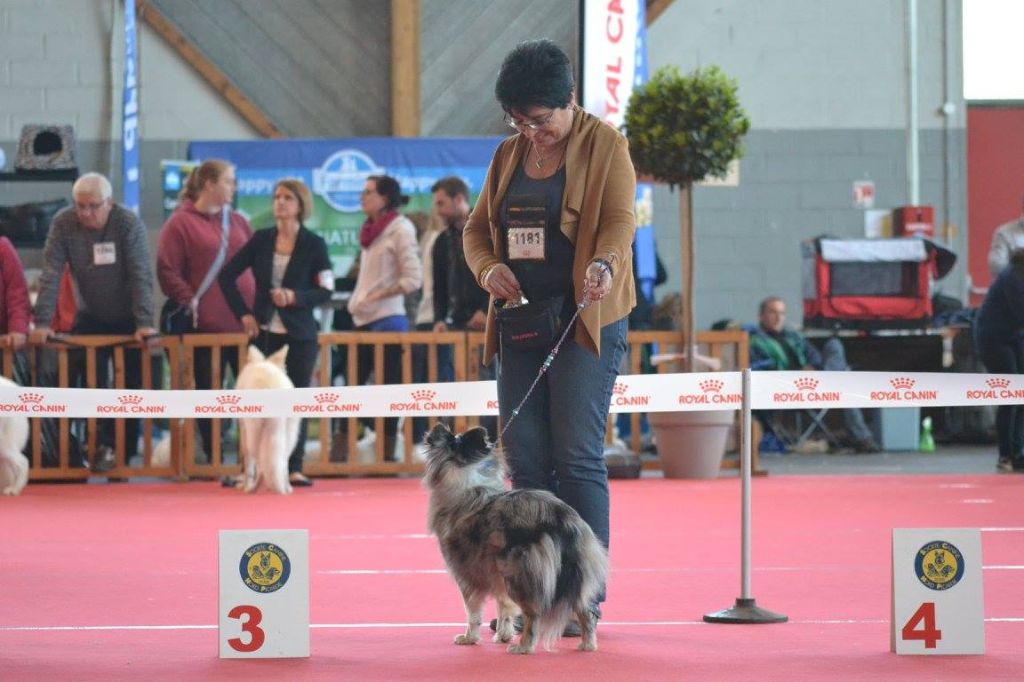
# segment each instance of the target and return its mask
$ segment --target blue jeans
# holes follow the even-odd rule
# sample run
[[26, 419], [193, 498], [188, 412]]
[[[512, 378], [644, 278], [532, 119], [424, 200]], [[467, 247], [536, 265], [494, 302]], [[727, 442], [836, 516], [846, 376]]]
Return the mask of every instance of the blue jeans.
[[[576, 510], [606, 548], [609, 543], [609, 499], [607, 471], [603, 454], [603, 444], [612, 390], [626, 346], [627, 322], [625, 318], [601, 328], [601, 357], [577, 344], [570, 335], [505, 434], [504, 447], [514, 487], [549, 490]], [[521, 402], [547, 356], [544, 351], [513, 351], [502, 347], [497, 378], [500, 414], [503, 425], [508, 423], [513, 409]]]

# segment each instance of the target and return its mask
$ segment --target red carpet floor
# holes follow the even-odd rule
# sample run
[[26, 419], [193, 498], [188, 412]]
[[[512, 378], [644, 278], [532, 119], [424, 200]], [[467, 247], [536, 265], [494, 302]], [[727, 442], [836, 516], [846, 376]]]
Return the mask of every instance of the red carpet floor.
[[[789, 615], [790, 623], [775, 625], [711, 625], [701, 622], [702, 614], [731, 606], [739, 593], [739, 483], [735, 478], [705, 482], [652, 479], [613, 482], [612, 573], [597, 654], [575, 652], [575, 640], [562, 640], [557, 651], [516, 658], [489, 641], [467, 648], [450, 643], [464, 621], [460, 599], [424, 526], [425, 494], [415, 480], [322, 480], [288, 498], [266, 495], [246, 496], [213, 483], [172, 484], [33, 485], [20, 498], [0, 499], [0, 680], [179, 680], [188, 679], [301, 680], [459, 680], [472, 678], [569, 680], [882, 679], [1023, 679], [1024, 664], [1024, 476], [823, 477], [773, 477], [754, 481], [753, 594], [761, 606]], [[306, 528], [310, 529], [312, 657], [300, 660], [242, 661], [217, 659], [217, 530], [225, 528]], [[984, 656], [899, 657], [889, 652], [890, 543], [892, 527], [982, 527], [987, 652]]]

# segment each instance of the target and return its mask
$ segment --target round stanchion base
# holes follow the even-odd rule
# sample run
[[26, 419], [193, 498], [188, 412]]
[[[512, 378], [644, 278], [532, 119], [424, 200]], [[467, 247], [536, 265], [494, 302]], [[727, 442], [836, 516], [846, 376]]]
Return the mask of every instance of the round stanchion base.
[[709, 623], [758, 624], [779, 623], [788, 621], [788, 616], [772, 612], [757, 606], [754, 598], [737, 598], [734, 607], [711, 613], [705, 614], [703, 620]]

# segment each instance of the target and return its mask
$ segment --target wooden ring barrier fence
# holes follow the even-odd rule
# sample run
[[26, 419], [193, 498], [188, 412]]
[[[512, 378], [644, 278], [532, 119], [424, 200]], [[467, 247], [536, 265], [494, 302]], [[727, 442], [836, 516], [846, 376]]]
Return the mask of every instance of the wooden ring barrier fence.
[[[227, 352], [236, 352], [240, 368], [244, 363], [249, 341], [244, 334], [194, 334], [157, 339], [147, 349], [129, 336], [71, 336], [39, 346], [28, 345], [22, 353], [28, 358], [27, 376], [16, 376], [15, 353], [3, 344], [3, 373], [25, 385], [70, 386], [72, 353], [85, 354], [84, 386], [95, 388], [104, 384], [97, 379], [103, 353], [112, 351], [113, 388], [125, 389], [126, 351], [141, 350], [142, 388], [195, 389], [195, 353], [201, 349], [210, 353], [211, 385], [224, 386], [221, 358]], [[439, 348], [451, 348], [455, 382], [481, 380], [484, 336], [483, 332], [331, 332], [319, 334], [319, 361], [313, 385], [330, 386], [334, 376], [357, 377], [359, 348], [372, 348], [374, 378], [384, 376], [385, 346], [401, 347], [401, 385], [413, 383], [413, 348], [421, 348], [426, 358], [426, 383], [438, 382]], [[142, 417], [142, 461], [126, 463], [125, 418], [115, 419], [116, 466], [102, 475], [112, 478], [145, 477], [212, 478], [239, 473], [237, 427], [231, 427], [235, 452], [225, 452], [221, 438], [231, 421], [212, 417], [209, 462], [198, 462], [194, 419], [169, 419], [167, 425], [171, 456], [167, 465], [153, 464], [155, 419]], [[310, 417], [310, 440], [320, 445], [307, 451], [303, 470], [312, 476], [421, 474], [423, 464], [415, 458], [412, 418], [402, 419], [403, 444], [397, 461], [385, 461], [384, 416], [368, 420], [377, 436], [373, 462], [361, 462], [356, 454], [360, 419], [342, 415], [332, 418]], [[31, 457], [31, 480], [87, 479], [91, 471], [69, 461], [69, 447], [73, 434], [70, 421], [85, 421], [83, 450], [92, 454], [97, 444], [97, 419], [74, 420], [58, 417], [56, 465], [43, 466], [42, 418], [32, 418]], [[744, 331], [699, 331], [697, 338], [701, 353], [721, 360], [723, 371], [749, 367], [748, 337]], [[679, 352], [686, 345], [682, 333], [671, 331], [638, 331], [629, 333], [629, 355], [622, 374], [642, 374], [645, 350], [655, 344], [659, 353]], [[331, 461], [332, 441], [341, 419], [348, 427], [338, 429], [350, 454], [346, 462]], [[630, 450], [641, 451], [640, 413], [631, 413]], [[453, 416], [454, 428], [460, 431], [479, 423], [479, 416]], [[344, 367], [332, 367], [332, 351], [345, 349]], [[659, 374], [677, 369], [672, 362], [657, 366]], [[608, 442], [612, 442], [615, 415], [609, 415]], [[56, 377], [46, 376], [44, 371], [56, 361]], [[723, 468], [736, 468], [738, 463], [726, 459]], [[659, 468], [657, 460], [645, 462], [645, 468]], [[166, 370], [153, 374], [166, 359]], [[756, 447], [752, 467], [758, 471]]]

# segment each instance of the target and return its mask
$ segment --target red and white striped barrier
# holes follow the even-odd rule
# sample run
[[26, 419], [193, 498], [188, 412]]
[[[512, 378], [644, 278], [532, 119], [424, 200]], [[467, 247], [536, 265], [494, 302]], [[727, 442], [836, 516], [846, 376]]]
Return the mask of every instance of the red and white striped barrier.
[[[492, 415], [499, 413], [495, 381], [426, 384], [253, 390], [131, 390], [64, 388], [0, 387], [0, 415], [17, 413], [39, 417], [164, 417], [187, 418], [220, 417], [338, 417]], [[1024, 403], [1024, 375], [854, 372], [755, 372], [751, 374], [751, 405], [753, 409], [783, 409], [825, 407], [897, 407], [1010, 404]], [[710, 373], [621, 375], [614, 385], [610, 411], [614, 413], [742, 409], [742, 374], [738, 372]]]

